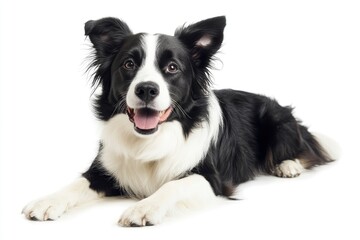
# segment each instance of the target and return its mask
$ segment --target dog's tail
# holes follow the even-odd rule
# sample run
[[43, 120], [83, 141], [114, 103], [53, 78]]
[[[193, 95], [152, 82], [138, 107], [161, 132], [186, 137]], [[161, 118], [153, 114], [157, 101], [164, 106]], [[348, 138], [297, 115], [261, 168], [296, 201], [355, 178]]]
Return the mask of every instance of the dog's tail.
[[341, 154], [341, 149], [338, 143], [329, 137], [321, 134], [314, 134], [309, 133], [305, 127], [300, 127], [300, 134], [301, 138], [300, 142], [301, 146], [301, 151], [299, 156], [299, 160], [304, 168], [309, 169], [315, 166], [322, 165], [333, 161], [339, 158]]

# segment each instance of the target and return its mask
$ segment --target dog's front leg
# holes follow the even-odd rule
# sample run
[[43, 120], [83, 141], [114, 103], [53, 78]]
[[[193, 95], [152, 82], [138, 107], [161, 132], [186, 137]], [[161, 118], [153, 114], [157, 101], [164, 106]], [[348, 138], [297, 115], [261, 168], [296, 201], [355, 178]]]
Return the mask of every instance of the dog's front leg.
[[55, 220], [58, 218], [70, 208], [81, 203], [98, 198], [102, 196], [95, 191], [89, 188], [90, 183], [85, 177], [81, 177], [65, 188], [53, 194], [47, 196], [38, 200], [32, 202], [25, 206], [22, 212], [28, 219], [44, 221], [49, 220]]
[[178, 207], [197, 207], [209, 202], [209, 200], [214, 199], [215, 196], [209, 182], [201, 175], [194, 174], [187, 177], [177, 180], [170, 181], [162, 186], [152, 195], [140, 201], [125, 211], [119, 221], [120, 225], [129, 227], [140, 226], [149, 226], [160, 223], [166, 215], [177, 210]]

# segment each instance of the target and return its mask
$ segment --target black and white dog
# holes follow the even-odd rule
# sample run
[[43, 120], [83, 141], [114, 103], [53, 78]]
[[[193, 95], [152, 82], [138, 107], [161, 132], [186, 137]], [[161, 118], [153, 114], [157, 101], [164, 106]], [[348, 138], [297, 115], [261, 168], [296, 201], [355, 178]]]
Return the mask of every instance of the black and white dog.
[[294, 177], [299, 175], [302, 171], [331, 161], [328, 155], [313, 136], [292, 114], [292, 108], [280, 106], [276, 101], [263, 96], [235, 90], [212, 90], [209, 70], [214, 56], [221, 46], [226, 21], [224, 16], [209, 19], [177, 29], [174, 36], [142, 33], [134, 34], [124, 22], [115, 18], [105, 18], [95, 21], [88, 21], [85, 25], [85, 34], [90, 38], [94, 49], [91, 67], [95, 68], [93, 83], [94, 87], [101, 87], [101, 94], [97, 95], [94, 106], [98, 118], [104, 122], [98, 154], [90, 167], [76, 182], [56, 193], [29, 204], [22, 210], [26, 217], [33, 220], [53, 220], [58, 218], [68, 209], [83, 202], [105, 196], [117, 196], [134, 197], [142, 200], [124, 212], [118, 223], [123, 226], [143, 226], [161, 223], [166, 215], [180, 205], [192, 206], [202, 204], [217, 195], [231, 197], [236, 187], [241, 183], [254, 178], [257, 173], [271, 174], [281, 177]]

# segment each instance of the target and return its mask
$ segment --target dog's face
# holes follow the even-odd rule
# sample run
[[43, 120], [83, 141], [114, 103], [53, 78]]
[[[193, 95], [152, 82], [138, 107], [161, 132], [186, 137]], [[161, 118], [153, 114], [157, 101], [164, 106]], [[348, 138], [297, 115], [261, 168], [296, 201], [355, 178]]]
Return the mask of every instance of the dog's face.
[[102, 93], [96, 101], [96, 109], [100, 119], [107, 120], [117, 114], [127, 114], [129, 119], [134, 125], [135, 132], [139, 135], [150, 135], [156, 132], [162, 123], [178, 120], [183, 125], [185, 135], [195, 123], [205, 117], [202, 102], [206, 101], [209, 84], [208, 69], [212, 57], [221, 46], [225, 24], [224, 16], [206, 20], [175, 31], [175, 37], [161, 34], [149, 34], [143, 33], [133, 34], [125, 23], [117, 19], [111, 18], [106, 18], [95, 21], [88, 21], [85, 25], [85, 32], [90, 38], [95, 50], [92, 66], [97, 67], [93, 84], [102, 84]]
[[138, 34], [125, 39], [125, 44], [120, 49], [112, 65], [112, 75], [111, 90], [113, 95], [117, 101], [121, 101], [125, 100], [129, 118], [134, 124], [134, 128], [138, 133], [146, 135], [151, 134], [157, 131], [158, 125], [168, 120], [173, 110], [173, 105], [186, 99], [186, 94], [190, 92], [191, 80], [191, 64], [186, 51], [181, 43], [176, 38], [162, 35], [142, 34]]

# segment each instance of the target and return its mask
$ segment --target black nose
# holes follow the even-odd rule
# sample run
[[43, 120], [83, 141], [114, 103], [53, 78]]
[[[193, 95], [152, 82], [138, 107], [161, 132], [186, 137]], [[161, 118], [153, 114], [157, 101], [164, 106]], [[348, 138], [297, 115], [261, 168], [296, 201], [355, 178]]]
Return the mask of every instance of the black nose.
[[153, 100], [153, 99], [159, 95], [159, 87], [156, 83], [148, 81], [149, 82], [144, 82], [140, 83], [135, 86], [135, 93], [137, 97], [138, 97], [145, 102], [148, 103]]

